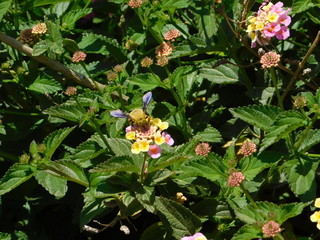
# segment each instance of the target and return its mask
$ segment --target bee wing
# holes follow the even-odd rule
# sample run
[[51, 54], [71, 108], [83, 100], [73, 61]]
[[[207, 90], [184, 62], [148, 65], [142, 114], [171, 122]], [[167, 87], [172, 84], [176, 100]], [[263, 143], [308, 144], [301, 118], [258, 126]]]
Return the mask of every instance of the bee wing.
[[148, 92], [143, 96], [142, 101], [143, 99], [143, 110], [145, 110], [150, 102], [152, 98], [152, 92]]
[[119, 118], [130, 118], [130, 116], [126, 113], [120, 110], [113, 110], [115, 111], [111, 111], [110, 114], [111, 116]]

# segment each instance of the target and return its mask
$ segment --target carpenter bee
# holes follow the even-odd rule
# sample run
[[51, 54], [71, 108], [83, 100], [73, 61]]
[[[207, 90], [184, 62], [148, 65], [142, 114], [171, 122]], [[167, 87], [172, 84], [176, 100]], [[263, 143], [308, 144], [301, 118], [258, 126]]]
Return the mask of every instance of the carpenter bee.
[[147, 125], [151, 119], [151, 116], [146, 113], [146, 109], [150, 102], [152, 98], [152, 92], [148, 92], [143, 96], [142, 101], [143, 99], [143, 104], [142, 109], [136, 109], [132, 110], [129, 114], [124, 112], [120, 110], [115, 110], [110, 112], [110, 115], [114, 117], [122, 118], [126, 118], [129, 119], [130, 123], [135, 125], [140, 126]]

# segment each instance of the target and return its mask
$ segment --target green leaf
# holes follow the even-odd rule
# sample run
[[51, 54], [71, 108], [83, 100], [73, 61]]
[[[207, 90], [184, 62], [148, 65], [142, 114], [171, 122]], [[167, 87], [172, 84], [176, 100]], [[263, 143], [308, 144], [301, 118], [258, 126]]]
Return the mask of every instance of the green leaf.
[[182, 205], [172, 200], [161, 197], [156, 197], [155, 204], [156, 210], [160, 213], [156, 214], [159, 215], [161, 220], [166, 227], [172, 231], [172, 236], [179, 239], [187, 235], [192, 235], [199, 231], [202, 225], [200, 219], [188, 209]]
[[35, 166], [24, 164], [13, 164], [7, 171], [0, 181], [0, 195], [2, 195], [12, 190], [21, 184], [29, 179], [35, 174], [36, 168]]
[[74, 127], [70, 127], [72, 128], [66, 128], [60, 129], [50, 134], [44, 139], [44, 143], [46, 147], [46, 149], [44, 153], [47, 158], [50, 159], [56, 150], [60, 145], [65, 138], [76, 128]]
[[160, 222], [157, 222], [147, 227], [142, 234], [140, 240], [165, 240], [165, 236], [167, 232], [167, 230], [164, 225]]
[[195, 9], [194, 11], [195, 15], [195, 19], [198, 27], [200, 36], [206, 39], [208, 39], [212, 37], [216, 34], [218, 30], [218, 26], [216, 20], [215, 14], [213, 8], [208, 4], [204, 5], [202, 5]]
[[122, 49], [118, 42], [114, 39], [108, 38], [104, 36], [91, 33], [84, 35], [81, 41], [78, 45], [80, 49], [87, 53], [91, 53], [107, 55], [111, 54], [118, 62], [125, 62], [127, 59], [126, 54]]
[[304, 153], [310, 149], [313, 146], [319, 143], [320, 143], [320, 130], [318, 129], [311, 129], [308, 133], [306, 137], [301, 145], [298, 150], [298, 152], [303, 153]]
[[206, 142], [219, 143], [223, 140], [222, 139], [220, 132], [216, 129], [210, 126], [208, 127], [202, 131], [195, 134], [194, 138], [201, 142]]
[[13, 0], [0, 0], [0, 22], [9, 9], [11, 5], [12, 1]]
[[173, 86], [177, 86], [177, 84], [181, 81], [184, 76], [188, 75], [193, 72], [197, 70], [195, 67], [196, 66], [187, 65], [189, 66], [183, 66], [176, 68], [172, 74], [171, 75], [169, 79]]
[[33, 6], [36, 7], [42, 6], [44, 5], [55, 4], [61, 2], [68, 2], [71, 0], [36, 0], [33, 2]]
[[58, 198], [62, 198], [66, 193], [68, 188], [67, 185], [67, 180], [60, 177], [58, 177], [54, 175], [52, 175], [44, 171], [39, 171], [35, 176], [35, 177], [40, 185], [44, 187], [48, 192]]
[[312, 2], [312, 0], [293, 0], [292, 5], [292, 9], [293, 13], [298, 13], [303, 12], [315, 6]]
[[86, 187], [89, 185], [88, 180], [82, 168], [71, 160], [59, 160], [57, 161], [56, 161], [45, 164], [42, 165], [42, 170], [43, 170], [53, 175], [64, 178], [70, 181], [77, 183]]
[[145, 186], [141, 185], [141, 183], [136, 182], [132, 185], [131, 189], [133, 192], [136, 198], [145, 209], [150, 212], [153, 213], [155, 212], [155, 204], [154, 206], [155, 198], [155, 191], [154, 187]]
[[153, 159], [148, 167], [148, 172], [150, 172], [150, 173], [157, 170], [162, 169], [166, 167], [176, 163], [185, 161], [193, 157], [190, 155], [174, 154], [176, 155], [170, 156], [164, 156], [160, 158], [156, 159]]
[[224, 172], [224, 168], [222, 164], [222, 160], [221, 157], [213, 153], [209, 153], [209, 154], [206, 158], [202, 157], [194, 157], [194, 160], [191, 161], [182, 166], [181, 167], [181, 171], [185, 174], [187, 174], [191, 176], [201, 176], [210, 180], [214, 182], [219, 179], [222, 178], [227, 178], [228, 176]]
[[300, 197], [302, 201], [309, 201], [315, 199], [316, 195], [316, 187], [317, 187], [315, 179], [316, 177], [316, 171], [318, 167], [319, 163], [319, 159], [305, 158], [296, 159], [290, 160], [284, 163], [284, 170], [291, 189], [294, 193]]
[[138, 74], [133, 76], [130, 80], [131, 83], [139, 86], [142, 90], [147, 91], [151, 90], [157, 87], [161, 87], [165, 84], [163, 84], [158, 76], [150, 73], [146, 73], [144, 74]]
[[273, 123], [275, 118], [280, 114], [281, 110], [280, 108], [274, 106], [252, 105], [250, 106], [242, 107], [230, 110], [234, 117], [240, 118], [242, 120], [256, 127], [260, 128], [265, 131], [269, 131], [271, 126]]
[[296, 111], [287, 111], [279, 114], [276, 118], [273, 124], [269, 130], [269, 131], [263, 140], [261, 145], [260, 152], [261, 152], [273, 144], [281, 139], [286, 137], [289, 133], [296, 129], [305, 125], [306, 125], [306, 120], [305, 116], [301, 113]]
[[106, 161], [105, 162], [100, 164], [94, 168], [89, 171], [91, 172], [116, 172], [120, 171], [135, 172], [140, 172], [141, 170], [136, 164], [134, 160], [129, 156], [118, 156], [111, 158]]
[[162, 1], [162, 5], [161, 7], [164, 12], [166, 10], [170, 10], [174, 8], [180, 9], [178, 8], [187, 8], [189, 5], [189, 1], [185, 0], [164, 0]]
[[52, 117], [56, 117], [68, 120], [74, 122], [80, 122], [83, 116], [83, 114], [81, 110], [78, 106], [60, 105], [58, 106], [54, 106], [47, 109], [43, 111], [44, 113], [49, 115]]
[[176, 46], [174, 50], [170, 56], [170, 59], [175, 58], [186, 56], [194, 55], [202, 53], [205, 53], [209, 51], [212, 51], [212, 46], [208, 46], [206, 42], [203, 38], [196, 36], [190, 36], [188, 39], [182, 42], [178, 45]]
[[107, 200], [105, 199], [98, 199], [94, 198], [87, 194], [85, 194], [84, 199], [84, 205], [81, 211], [80, 216], [80, 229], [82, 229], [84, 225], [91, 221], [93, 219], [106, 211], [108, 207], [106, 206], [105, 202], [107, 202]]
[[234, 235], [231, 240], [241, 240], [245, 239], [247, 240], [256, 239], [262, 237], [263, 237], [262, 231], [261, 227], [260, 227], [256, 225], [251, 225], [247, 224], [243, 226], [234, 234]]
[[68, 13], [64, 15], [62, 19], [62, 23], [61, 25], [63, 30], [73, 30], [74, 27], [76, 22], [81, 18], [91, 13], [92, 12], [92, 8], [85, 8], [87, 9], [82, 9], [72, 10], [68, 12]]
[[211, 82], [217, 84], [233, 84], [238, 82], [239, 80], [239, 67], [236, 66], [232, 64], [223, 64], [213, 68], [211, 67], [213, 66], [207, 66], [200, 69], [200, 76], [207, 79]]
[[44, 94], [50, 93], [54, 93], [58, 91], [62, 90], [62, 88], [60, 84], [52, 78], [46, 75], [41, 75], [43, 76], [38, 76], [33, 83], [28, 86], [27, 89], [32, 91]]
[[49, 40], [40, 40], [40, 41], [36, 43], [33, 47], [32, 54], [32, 56], [38, 56], [44, 53], [45, 52], [52, 46], [52, 42]]

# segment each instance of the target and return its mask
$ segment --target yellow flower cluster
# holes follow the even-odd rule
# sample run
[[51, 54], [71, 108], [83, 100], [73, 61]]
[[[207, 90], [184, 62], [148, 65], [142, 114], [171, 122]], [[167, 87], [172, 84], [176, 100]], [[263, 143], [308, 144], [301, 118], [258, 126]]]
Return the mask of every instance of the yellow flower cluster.
[[[310, 217], [310, 219], [312, 222], [316, 222], [317, 223], [317, 227], [320, 231], [320, 211], [315, 211]], [[320, 198], [317, 198], [315, 201], [315, 207], [320, 208]]]
[[141, 152], [148, 152], [150, 148], [150, 147], [154, 142], [156, 145], [160, 145], [167, 141], [166, 140], [166, 139], [162, 131], [168, 128], [169, 125], [168, 122], [163, 122], [158, 118], [154, 118], [156, 119], [151, 119], [148, 124], [139, 126], [140, 125], [129, 126], [127, 129], [126, 138], [130, 140], [135, 140], [135, 141], [132, 145], [131, 152], [134, 154], [138, 154]]

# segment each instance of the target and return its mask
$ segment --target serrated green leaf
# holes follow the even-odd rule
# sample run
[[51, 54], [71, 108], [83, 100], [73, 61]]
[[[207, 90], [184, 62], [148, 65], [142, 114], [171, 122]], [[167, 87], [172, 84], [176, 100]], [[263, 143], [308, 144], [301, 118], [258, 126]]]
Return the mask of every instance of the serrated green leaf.
[[72, 128], [68, 128], [60, 129], [50, 134], [44, 139], [44, 143], [46, 147], [46, 149], [44, 153], [47, 158], [50, 159], [56, 150], [60, 145], [65, 138], [76, 128], [74, 127], [70, 127]]
[[200, 69], [200, 76], [207, 79], [211, 82], [217, 84], [233, 84], [238, 82], [239, 80], [239, 67], [235, 66], [231, 64], [225, 64], [221, 65], [217, 66], [219, 67], [212, 68], [212, 66], [210, 66], [204, 67]]
[[0, 3], [0, 22], [9, 9], [11, 5], [12, 1], [13, 0], [1, 0]]
[[72, 30], [74, 27], [76, 22], [81, 18], [91, 13], [92, 12], [92, 8], [85, 8], [87, 9], [82, 9], [72, 10], [68, 12], [68, 13], [64, 15], [62, 19], [62, 23], [61, 25], [63, 30]]
[[194, 10], [195, 15], [195, 19], [199, 30], [199, 35], [204, 38], [207, 39], [211, 38], [215, 34], [216, 34], [218, 30], [218, 26], [216, 20], [215, 14], [213, 8], [208, 4], [199, 7]]
[[167, 229], [165, 228], [161, 222], [157, 222], [147, 227], [142, 234], [140, 240], [165, 240], [166, 232], [167, 234]]
[[220, 143], [222, 141], [222, 137], [219, 131], [216, 129], [210, 126], [208, 127], [202, 131], [197, 133], [195, 133], [197, 134], [193, 137], [199, 141], [203, 142]]
[[80, 216], [80, 229], [82, 229], [84, 225], [91, 221], [93, 219], [101, 214], [107, 210], [109, 208], [104, 203], [108, 201], [109, 200], [104, 199], [100, 199], [94, 198], [90, 196], [87, 193], [84, 198], [84, 205], [81, 211]]
[[43, 75], [45, 76], [38, 76], [33, 83], [28, 86], [27, 89], [32, 91], [44, 94], [49, 93], [54, 93], [58, 91], [62, 90], [62, 88], [60, 84], [52, 78], [48, 78], [50, 77]]
[[255, 239], [263, 237], [263, 236], [261, 228], [256, 225], [251, 225], [247, 224], [243, 226], [234, 234], [234, 235], [231, 240], [241, 240], [245, 239], [248, 240]]
[[48, 163], [42, 165], [42, 170], [43, 170], [53, 175], [67, 179], [67, 180], [75, 182], [86, 187], [88, 187], [88, 180], [82, 168], [71, 160], [60, 160]]
[[189, 1], [185, 0], [164, 0], [162, 1], [162, 5], [161, 7], [163, 11], [168, 10], [174, 8], [178, 8], [176, 9], [183, 8], [187, 8], [189, 5]]
[[284, 170], [290, 187], [293, 192], [300, 197], [302, 201], [309, 201], [315, 199], [316, 195], [316, 187], [317, 187], [315, 179], [316, 175], [316, 171], [318, 167], [319, 163], [318, 159], [306, 158], [307, 159], [302, 158], [298, 159], [289, 160], [284, 163]]
[[176, 68], [172, 74], [171, 75], [169, 79], [173, 86], [177, 86], [177, 84], [181, 81], [184, 76], [188, 75], [193, 72], [197, 70], [195, 67], [196, 66], [187, 65], [189, 66], [183, 66]]
[[296, 129], [305, 125], [306, 124], [306, 120], [305, 116], [301, 113], [296, 111], [287, 111], [279, 114], [276, 118], [273, 124], [266, 135], [262, 142], [261, 146], [260, 151], [261, 152], [273, 144], [281, 139], [286, 137], [289, 133]]
[[100, 164], [94, 168], [89, 171], [91, 172], [116, 172], [120, 171], [135, 172], [140, 172], [141, 170], [135, 163], [131, 156], [117, 156], [112, 158], [111, 158], [106, 161], [105, 162]]
[[60, 118], [74, 122], [80, 122], [83, 116], [83, 114], [80, 108], [77, 106], [60, 105], [58, 106], [54, 106], [47, 109], [43, 111], [44, 113], [49, 115], [53, 117], [57, 117]]
[[320, 130], [318, 129], [311, 129], [308, 133], [306, 137], [300, 146], [297, 152], [304, 153], [310, 149], [313, 146], [319, 143], [320, 143]]
[[66, 193], [68, 188], [67, 185], [67, 180], [60, 177], [55, 176], [43, 171], [39, 171], [35, 176], [35, 177], [40, 185], [44, 187], [48, 192], [58, 198], [62, 198]]
[[209, 154], [206, 158], [198, 157], [194, 157], [194, 160], [191, 161], [182, 166], [181, 165], [181, 170], [184, 174], [188, 174], [191, 176], [201, 176], [210, 180], [214, 182], [219, 179], [222, 178], [226, 178], [228, 177], [226, 173], [224, 173], [224, 168], [222, 165], [222, 161], [221, 157], [213, 153], [209, 153]]
[[84, 35], [81, 41], [78, 45], [80, 49], [87, 53], [93, 53], [107, 55], [111, 54], [118, 62], [125, 62], [127, 59], [126, 55], [120, 46], [118, 42], [114, 39], [108, 38], [104, 36], [91, 33]]
[[42, 6], [44, 5], [48, 5], [55, 4], [61, 2], [68, 2], [71, 0], [36, 0], [33, 2], [33, 6], [36, 7]]
[[36, 43], [33, 47], [32, 54], [32, 56], [38, 56], [44, 53], [45, 52], [52, 46], [52, 42], [49, 40], [40, 40], [40, 41]]
[[170, 56], [170, 59], [175, 58], [197, 54], [204, 53], [210, 51], [212, 51], [212, 46], [208, 46], [206, 42], [203, 38], [196, 36], [190, 36], [188, 39], [182, 42], [178, 45], [176, 46], [174, 50]]
[[250, 106], [249, 106], [233, 109], [230, 110], [234, 117], [240, 118], [242, 120], [256, 127], [260, 128], [265, 131], [269, 131], [271, 126], [273, 123], [276, 117], [280, 114], [281, 110], [280, 108], [274, 106], [252, 105]]
[[155, 204], [156, 210], [159, 211], [160, 218], [163, 223], [166, 227], [172, 231], [172, 236], [179, 239], [187, 235], [192, 235], [199, 231], [202, 225], [200, 219], [188, 209], [182, 205], [172, 200], [161, 197], [156, 197]]
[[155, 198], [155, 191], [154, 187], [144, 186], [140, 183], [136, 182], [132, 185], [131, 189], [133, 192], [135, 196], [135, 197], [146, 210], [152, 213], [155, 213], [155, 208], [154, 204]]
[[133, 76], [130, 80], [131, 83], [139, 86], [142, 90], [147, 91], [154, 89], [154, 88], [164, 86], [159, 77], [156, 75], [148, 73], [144, 73], [146, 74], [138, 74]]
[[313, 0], [293, 0], [292, 5], [292, 9], [293, 13], [298, 13], [303, 12], [315, 6], [312, 1]]
[[148, 167], [148, 172], [152, 172], [167, 167], [176, 163], [183, 162], [193, 157], [190, 155], [185, 155], [177, 154], [173, 156], [165, 156], [157, 159], [153, 159]]
[[0, 181], [0, 195], [2, 195], [12, 190], [21, 184], [29, 179], [34, 175], [37, 168], [35, 166], [24, 164], [13, 164], [7, 171]]

